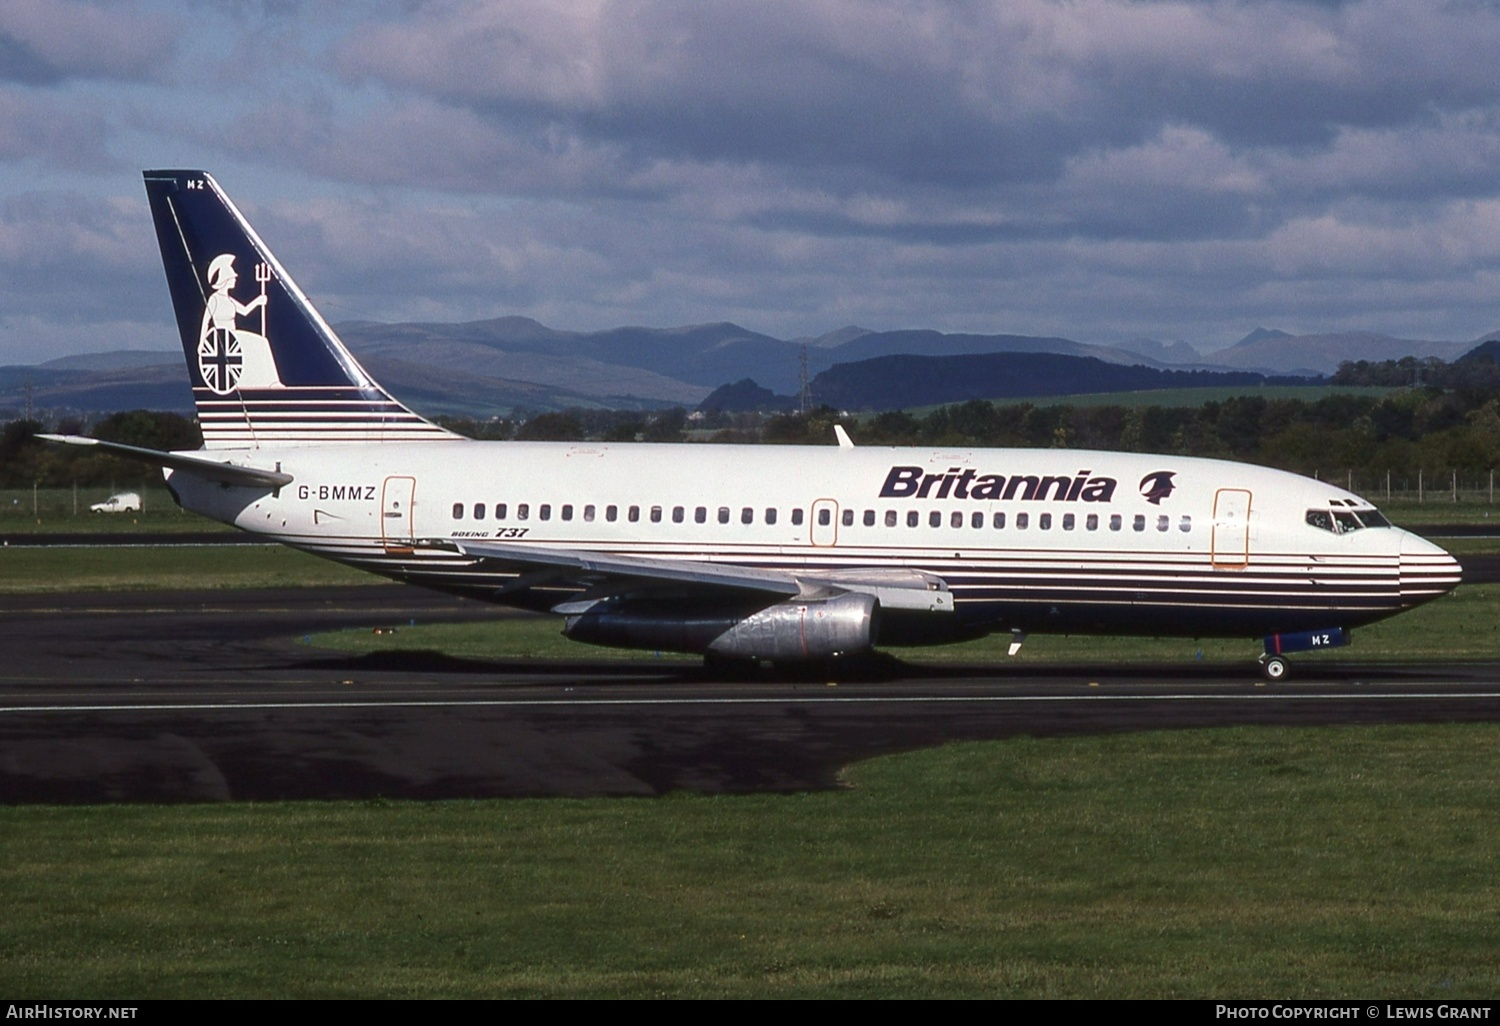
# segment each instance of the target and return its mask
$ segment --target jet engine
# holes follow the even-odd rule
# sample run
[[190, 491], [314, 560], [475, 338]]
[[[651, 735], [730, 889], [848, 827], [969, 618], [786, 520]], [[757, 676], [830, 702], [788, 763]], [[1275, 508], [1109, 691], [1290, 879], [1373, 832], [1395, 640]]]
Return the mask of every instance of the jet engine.
[[563, 633], [570, 639], [613, 647], [640, 648], [715, 654], [735, 658], [789, 661], [813, 660], [863, 652], [878, 641], [879, 603], [872, 595], [847, 593], [828, 598], [788, 601], [757, 609], [701, 607], [665, 613], [660, 603], [633, 610], [629, 604], [602, 603], [585, 612], [567, 618]]

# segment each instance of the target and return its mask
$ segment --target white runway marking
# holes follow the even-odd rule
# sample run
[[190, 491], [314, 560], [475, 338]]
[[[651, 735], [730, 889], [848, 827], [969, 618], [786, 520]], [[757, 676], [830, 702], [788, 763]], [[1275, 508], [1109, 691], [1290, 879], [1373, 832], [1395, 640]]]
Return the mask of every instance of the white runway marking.
[[976, 696], [844, 696], [667, 698], [489, 699], [204, 703], [0, 706], [0, 714], [29, 713], [235, 711], [321, 709], [475, 708], [520, 708], [598, 706], [628, 707], [635, 706], [815, 705], [894, 704], [975, 704], [1081, 702], [1355, 701], [1401, 699], [1500, 700], [1500, 691], [1477, 692], [1372, 692], [1349, 694], [1293, 694], [1271, 693], [1219, 695], [1173, 694], [1137, 695], [1082, 694], [1076, 695]]

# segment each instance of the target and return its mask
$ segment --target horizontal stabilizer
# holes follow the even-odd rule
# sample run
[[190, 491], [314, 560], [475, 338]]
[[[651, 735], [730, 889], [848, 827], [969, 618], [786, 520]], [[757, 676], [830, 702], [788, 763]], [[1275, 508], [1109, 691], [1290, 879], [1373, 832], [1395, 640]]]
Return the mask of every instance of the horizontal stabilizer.
[[280, 471], [241, 466], [201, 455], [167, 452], [80, 436], [39, 434], [37, 438], [63, 444], [98, 447], [117, 454], [160, 466], [188, 473], [218, 483], [253, 487], [258, 486], [274, 489], [282, 487], [293, 480], [293, 476]]

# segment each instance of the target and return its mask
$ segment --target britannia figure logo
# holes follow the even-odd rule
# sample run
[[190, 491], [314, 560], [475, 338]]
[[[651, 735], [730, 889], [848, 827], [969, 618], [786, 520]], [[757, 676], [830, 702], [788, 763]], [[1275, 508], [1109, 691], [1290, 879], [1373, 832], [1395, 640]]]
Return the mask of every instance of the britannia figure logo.
[[1175, 489], [1174, 478], [1176, 472], [1164, 471], [1157, 471], [1144, 476], [1140, 483], [1140, 492], [1147, 502], [1158, 506], [1163, 499], [1170, 497]]
[[[266, 288], [271, 276], [269, 264], [261, 263], [255, 267], [255, 276], [261, 287], [260, 294], [248, 303], [241, 303], [231, 294], [238, 281], [234, 255], [226, 253], [213, 258], [206, 273], [212, 293], [206, 299], [198, 349], [200, 374], [206, 386], [217, 395], [226, 395], [238, 389], [271, 388], [283, 387], [265, 331]], [[248, 316], [256, 310], [260, 310], [260, 334], [239, 326], [239, 318]]]

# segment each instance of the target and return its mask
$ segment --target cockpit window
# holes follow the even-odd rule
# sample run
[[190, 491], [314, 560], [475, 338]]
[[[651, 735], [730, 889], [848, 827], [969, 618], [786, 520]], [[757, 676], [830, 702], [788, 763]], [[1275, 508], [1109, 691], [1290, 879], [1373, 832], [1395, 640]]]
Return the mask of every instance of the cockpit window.
[[1332, 532], [1336, 531], [1331, 515], [1327, 510], [1311, 509], [1306, 512], [1306, 523], [1315, 527]]
[[1364, 526], [1353, 513], [1342, 510], [1333, 510], [1332, 513], [1341, 533], [1349, 533], [1360, 529]]
[[1356, 513], [1345, 509], [1324, 510], [1320, 509], [1311, 509], [1306, 512], [1305, 520], [1308, 525], [1339, 534], [1346, 534], [1368, 527], [1391, 527], [1390, 522], [1374, 508], [1360, 510]]

